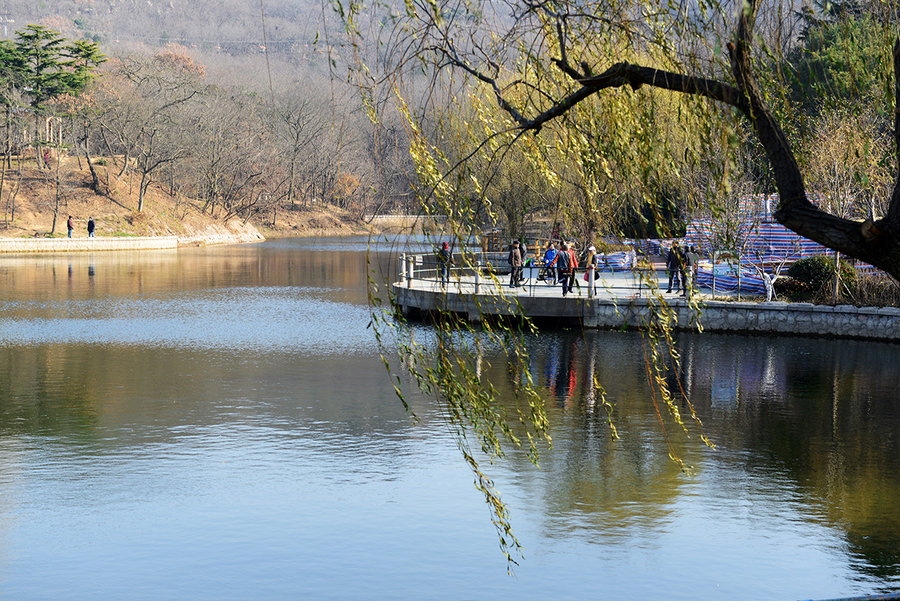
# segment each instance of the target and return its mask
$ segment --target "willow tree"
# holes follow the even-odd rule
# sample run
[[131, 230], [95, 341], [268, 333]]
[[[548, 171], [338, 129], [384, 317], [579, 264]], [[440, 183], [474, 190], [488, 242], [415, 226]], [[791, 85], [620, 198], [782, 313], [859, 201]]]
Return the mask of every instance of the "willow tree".
[[[895, 183], [885, 212], [860, 221], [813, 204], [795, 147], [812, 130], [805, 118], [816, 118], [816, 93], [834, 93], [834, 86], [815, 86], [803, 79], [830, 63], [830, 40], [840, 39], [848, 50], [854, 42], [806, 28], [790, 3], [763, 3], [758, 0], [650, 3], [633, 0], [549, 0], [545, 1], [407, 0], [401, 5], [332, 0], [351, 37], [358, 84], [375, 117], [386, 87], [393, 93], [408, 124], [422, 207], [449, 217], [451, 231], [462, 238], [475, 227], [475, 217], [490, 212], [511, 160], [542, 178], [561, 195], [582, 194], [570, 214], [600, 221], [628, 206], [660, 210], [661, 200], [677, 196], [685, 209], [714, 208], [720, 198], [733, 198], [732, 184], [774, 187], [780, 198], [775, 218], [799, 234], [900, 277], [900, 180]], [[501, 444], [521, 441], [499, 409], [490, 384], [479, 379], [472, 363], [484, 340], [503, 343], [510, 366], [521, 364], [527, 320], [481, 330], [448, 316], [436, 324], [435, 340], [420, 344], [400, 328], [397, 342], [416, 381], [441, 402], [458, 433], [462, 448], [491, 504], [502, 542], [508, 541], [509, 523], [502, 504], [469, 451], [467, 439], [474, 432], [490, 456], [502, 455]], [[666, 374], [679, 360], [670, 334], [674, 316], [666, 304], [651, 296], [652, 311], [643, 326], [650, 397], [660, 415], [685, 428], [680, 406], [702, 429], [689, 400], [668, 389]], [[524, 372], [518, 416], [530, 442], [547, 435], [546, 418]], [[874, 71], [890, 94], [875, 96], [894, 117], [893, 145], [900, 145], [900, 87], [887, 69]], [[887, 64], [900, 71], [900, 43], [885, 38], [876, 60], [853, 65], [849, 71]], [[803, 72], [792, 62], [804, 36], [821, 50]], [[879, 18], [891, 19], [893, 2], [874, 0]], [[442, 128], [438, 116], [455, 114], [455, 128]], [[514, 299], [508, 299], [510, 313], [521, 316]], [[602, 385], [594, 380], [593, 393], [603, 399]], [[383, 302], [373, 285], [372, 303]]]
[[[553, 0], [546, 2], [406, 1], [405, 11], [382, 15], [381, 24], [394, 20], [394, 36], [379, 60], [394, 67], [394, 75], [415, 62], [489, 96], [508, 118], [508, 129], [523, 136], [540, 137], [548, 128], [563, 132], [563, 136], [576, 136], [580, 125], [577, 108], [592, 102], [610, 103], [626, 93], [635, 96], [637, 106], [653, 97], [653, 89], [706, 101], [709, 127], [717, 128], [737, 116], [747, 124], [767, 162], [780, 202], [774, 217], [790, 229], [825, 246], [877, 266], [896, 277], [900, 276], [900, 185], [894, 185], [886, 213], [861, 222], [830, 213], [811, 202], [804, 175], [786, 130], [792, 127], [789, 82], [784, 73], [771, 69], [773, 55], [779, 59], [796, 41], [798, 23], [789, 5], [748, 0], [734, 4], [713, 0], [655, 5], [625, 0], [598, 3], [585, 0]], [[667, 153], [676, 149], [648, 147], [639, 158], [640, 168], [666, 172]], [[900, 140], [900, 113], [895, 109], [900, 90], [895, 78], [892, 105], [883, 107], [895, 114], [894, 145]], [[342, 6], [348, 23], [361, 23], [361, 4]], [[891, 3], [876, 0], [874, 14], [891, 16]], [[891, 60], [895, 73], [900, 67], [900, 44], [895, 44]], [[643, 127], [656, 128], [658, 124], [646, 121]]]

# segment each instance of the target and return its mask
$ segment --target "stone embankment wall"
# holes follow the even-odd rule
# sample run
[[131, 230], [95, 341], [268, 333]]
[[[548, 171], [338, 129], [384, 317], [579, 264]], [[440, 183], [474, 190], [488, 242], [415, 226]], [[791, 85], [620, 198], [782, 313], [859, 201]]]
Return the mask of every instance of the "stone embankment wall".
[[[822, 306], [805, 303], [789, 303], [781, 302], [761, 303], [704, 301], [697, 312], [682, 299], [666, 299], [677, 319], [676, 327], [680, 329], [696, 329], [698, 320], [704, 331], [723, 332], [740, 332], [847, 337], [900, 341], [900, 309], [845, 306]], [[479, 295], [408, 288], [394, 284], [397, 303], [405, 314], [414, 311], [430, 312], [443, 310], [463, 314], [475, 322], [488, 315], [502, 316], [525, 315], [539, 320], [581, 325], [588, 328], [616, 329], [640, 327], [655, 309], [658, 300], [577, 298]]]
[[[698, 321], [705, 331], [724, 332], [752, 332], [782, 334], [848, 337], [900, 341], [900, 309], [892, 308], [860, 307], [846, 305], [832, 306], [781, 302], [757, 303], [708, 301], [701, 304], [698, 312], [694, 312], [684, 301], [676, 301], [671, 304], [676, 314], [679, 328], [692, 328]], [[609, 301], [593, 301], [590, 307], [586, 307], [584, 326], [613, 328], [637, 324], [650, 313], [648, 301], [639, 299], [617, 307]]]

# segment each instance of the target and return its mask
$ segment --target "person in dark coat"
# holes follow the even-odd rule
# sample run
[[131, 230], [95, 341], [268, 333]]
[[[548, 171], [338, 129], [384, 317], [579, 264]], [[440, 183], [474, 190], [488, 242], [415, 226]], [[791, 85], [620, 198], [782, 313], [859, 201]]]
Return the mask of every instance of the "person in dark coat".
[[522, 279], [523, 267], [523, 260], [519, 246], [519, 240], [514, 240], [511, 246], [508, 257], [508, 262], [511, 267], [510, 278], [510, 282], [509, 286], [512, 288], [518, 287]]
[[88, 237], [94, 237], [95, 225], [95, 223], [92, 217], [90, 217], [87, 226]]
[[680, 246], [676, 240], [669, 251], [666, 258], [666, 267], [668, 274], [668, 280], [667, 293], [673, 292], [673, 281], [674, 283], [674, 291], [679, 292], [683, 285], [682, 279], [683, 259]]

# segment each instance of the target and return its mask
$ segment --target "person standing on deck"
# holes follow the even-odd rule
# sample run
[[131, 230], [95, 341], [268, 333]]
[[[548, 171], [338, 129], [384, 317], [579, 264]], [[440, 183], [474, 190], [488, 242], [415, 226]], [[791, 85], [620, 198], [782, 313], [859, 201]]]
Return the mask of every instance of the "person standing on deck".
[[543, 257], [544, 275], [545, 280], [552, 278], [554, 285], [558, 280], [556, 273], [556, 265], [558, 253], [553, 242], [549, 242]]
[[[568, 292], [572, 293], [576, 275], [576, 270], [579, 266], [574, 243], [569, 243], [568, 245], [567, 252], [569, 256], [569, 274], [567, 280], [568, 284]], [[564, 287], [566, 284], [564, 281]]]
[[[522, 236], [519, 241], [519, 248], [523, 263], [523, 267], [527, 264], [529, 260], [527, 254], [526, 239]], [[524, 286], [524, 272], [520, 276], [519, 284]]]
[[598, 257], [595, 246], [590, 245], [586, 252], [584, 265], [586, 270], [585, 277], [584, 279], [589, 282], [593, 279], [599, 279], [599, 274], [597, 269], [598, 265]]
[[514, 240], [510, 248], [508, 258], [508, 262], [511, 267], [509, 288], [514, 288], [519, 286], [522, 279], [523, 265], [523, 261], [520, 249], [520, 244], [518, 240]]
[[687, 248], [684, 257], [683, 280], [684, 296], [690, 299], [693, 295], [696, 283], [696, 279], [699, 257], [693, 245]]
[[674, 241], [666, 257], [666, 267], [668, 274], [668, 280], [667, 293], [673, 292], [673, 282], [675, 292], [679, 292], [684, 285], [682, 276], [683, 270], [683, 260], [678, 242]]

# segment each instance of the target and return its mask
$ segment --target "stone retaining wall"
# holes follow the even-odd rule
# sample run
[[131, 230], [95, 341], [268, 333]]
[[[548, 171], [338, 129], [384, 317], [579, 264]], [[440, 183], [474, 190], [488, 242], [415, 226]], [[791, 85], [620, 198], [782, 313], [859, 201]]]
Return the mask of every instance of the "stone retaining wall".
[[[683, 300], [669, 304], [675, 309], [679, 328], [692, 328], [692, 319], [699, 321], [705, 331], [724, 332], [753, 332], [783, 334], [847, 337], [900, 341], [900, 309], [868, 307], [815, 305], [808, 303], [790, 303], [782, 302], [758, 303], [708, 301], [701, 304], [699, 314], [695, 314]], [[639, 324], [642, 318], [646, 317], [650, 309], [646, 300], [631, 301], [626, 305], [616, 306], [612, 301], [598, 300], [590, 303], [586, 309], [584, 326], [614, 328]]]
[[[677, 316], [677, 329], [694, 329], [697, 319], [705, 331], [722, 332], [741, 332], [846, 337], [900, 341], [900, 309], [845, 306], [823, 306], [806, 303], [788, 303], [782, 302], [762, 303], [707, 301], [701, 304], [699, 313], [695, 313], [684, 300], [667, 300]], [[578, 323], [589, 328], [617, 329], [639, 327], [649, 315], [651, 304], [647, 299], [538, 298], [525, 296], [504, 298], [488, 294], [476, 295], [409, 288], [395, 284], [394, 290], [398, 304], [405, 313], [414, 310], [429, 312], [443, 310], [467, 315], [470, 320], [477, 321], [484, 315], [509, 316], [524, 315], [541, 320], [555, 320], [568, 323]]]

